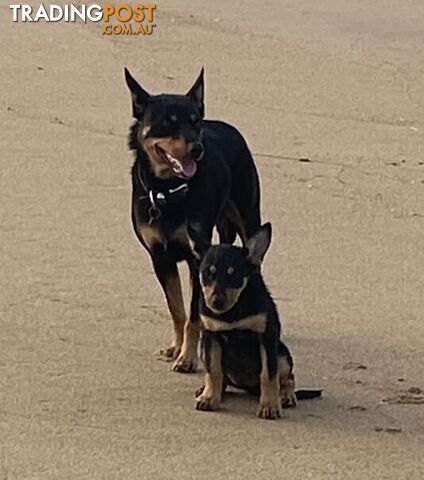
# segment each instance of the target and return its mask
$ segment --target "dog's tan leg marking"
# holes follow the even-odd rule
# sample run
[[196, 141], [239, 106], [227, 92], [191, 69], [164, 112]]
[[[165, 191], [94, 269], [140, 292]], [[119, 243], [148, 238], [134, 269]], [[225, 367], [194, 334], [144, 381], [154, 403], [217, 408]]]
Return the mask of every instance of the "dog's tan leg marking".
[[293, 372], [286, 358], [280, 356], [279, 361], [279, 376], [280, 394], [281, 404], [282, 408], [292, 408], [297, 405], [297, 401], [295, 393], [295, 380]]
[[170, 347], [160, 350], [157, 354], [157, 358], [167, 361], [175, 360], [180, 354], [184, 338], [184, 326], [186, 322], [186, 315], [180, 279], [179, 274], [175, 277], [169, 277], [165, 290], [169, 310], [173, 321], [174, 333], [174, 339], [173, 343]]
[[173, 366], [173, 371], [185, 373], [191, 373], [196, 371], [198, 362], [198, 346], [200, 331], [200, 321], [196, 322], [193, 322], [187, 319], [184, 328], [184, 338], [180, 354]]
[[204, 387], [200, 394], [196, 398], [196, 409], [204, 411], [217, 410], [220, 404], [222, 398], [223, 388], [222, 354], [221, 347], [216, 339], [212, 339], [210, 350], [210, 372], [205, 373]]
[[261, 343], [260, 348], [262, 367], [260, 378], [261, 392], [259, 406], [257, 413], [258, 417], [266, 419], [275, 419], [281, 417], [281, 403], [279, 393], [279, 374], [278, 371], [274, 378], [270, 378], [267, 365], [267, 354], [264, 346]]

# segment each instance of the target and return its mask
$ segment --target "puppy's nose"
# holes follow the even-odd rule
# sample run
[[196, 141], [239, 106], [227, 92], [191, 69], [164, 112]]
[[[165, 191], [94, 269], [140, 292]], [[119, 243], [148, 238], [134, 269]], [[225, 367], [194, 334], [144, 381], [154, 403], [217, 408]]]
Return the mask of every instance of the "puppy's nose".
[[203, 144], [200, 142], [194, 142], [189, 145], [189, 152], [194, 159], [199, 160], [203, 156], [204, 150]]
[[219, 310], [223, 309], [225, 305], [226, 299], [225, 295], [221, 294], [216, 294], [213, 300], [213, 308]]

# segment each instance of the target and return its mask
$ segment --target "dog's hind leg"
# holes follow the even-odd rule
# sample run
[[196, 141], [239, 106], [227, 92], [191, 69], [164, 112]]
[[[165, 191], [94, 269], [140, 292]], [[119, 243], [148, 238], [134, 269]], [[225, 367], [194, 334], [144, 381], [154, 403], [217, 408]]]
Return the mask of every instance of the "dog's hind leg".
[[224, 243], [233, 244], [238, 234], [244, 246], [246, 244], [248, 237], [246, 236], [245, 221], [242, 217], [235, 203], [231, 200], [227, 200], [222, 211], [220, 218], [217, 224], [217, 228], [219, 235], [220, 243]]
[[220, 243], [232, 244], [235, 242], [237, 234], [237, 228], [226, 215], [225, 210], [221, 216], [217, 223], [217, 230], [219, 235], [219, 239]]
[[261, 200], [259, 179], [252, 155], [244, 141], [243, 149], [240, 153], [240, 160], [232, 173], [233, 179], [229, 201], [233, 203], [238, 213], [237, 225], [239, 224], [238, 232], [244, 245], [248, 239], [252, 237], [259, 229], [261, 225], [260, 200]]
[[153, 264], [156, 275], [164, 291], [170, 313], [172, 318], [174, 330], [174, 339], [172, 345], [159, 351], [157, 355], [158, 357], [167, 361], [171, 361], [176, 359], [180, 353], [183, 344], [184, 336], [184, 326], [186, 322], [186, 314], [184, 306], [181, 284], [178, 270], [176, 262], [165, 253], [163, 252], [154, 251], [152, 255]]

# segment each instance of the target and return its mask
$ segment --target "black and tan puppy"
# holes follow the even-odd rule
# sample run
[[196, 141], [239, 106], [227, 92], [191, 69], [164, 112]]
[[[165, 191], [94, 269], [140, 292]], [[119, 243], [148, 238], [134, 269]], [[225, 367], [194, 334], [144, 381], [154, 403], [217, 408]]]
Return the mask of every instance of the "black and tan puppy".
[[[199, 238], [197, 243], [203, 256], [200, 267], [201, 298], [200, 303], [200, 315], [203, 327], [202, 338], [202, 355], [206, 370], [204, 386], [196, 392], [197, 410], [215, 410], [219, 407], [225, 387], [229, 385], [260, 395], [258, 414], [260, 418], [273, 419], [280, 417], [282, 407], [296, 406], [296, 398], [302, 399], [320, 396], [320, 390], [294, 390], [293, 360], [288, 349], [280, 340], [281, 328], [277, 309], [261, 275], [260, 267], [271, 240], [271, 225], [267, 223], [247, 241], [245, 248], [224, 244], [210, 247]], [[195, 238], [197, 228], [190, 227], [191, 235]]]
[[[174, 340], [170, 347], [161, 350], [160, 355], [167, 360], [175, 360], [173, 370], [181, 372], [190, 372], [196, 370], [198, 341], [200, 326], [198, 306], [199, 302], [198, 263], [193, 252], [193, 244], [187, 234], [187, 222], [194, 222], [199, 225], [203, 236], [210, 241], [214, 225], [218, 230], [220, 240], [227, 243], [233, 243], [238, 233], [244, 243], [260, 226], [259, 189], [258, 175], [250, 152], [241, 134], [233, 127], [223, 122], [204, 120], [204, 92], [203, 71], [187, 95], [164, 94], [150, 96], [125, 69], [126, 81], [132, 96], [133, 115], [135, 120], [130, 133], [130, 147], [135, 153], [135, 162], [132, 171], [132, 221], [136, 235], [151, 257], [155, 273], [164, 291], [174, 326]], [[188, 261], [192, 285], [191, 311], [187, 320], [177, 266], [180, 261]]]

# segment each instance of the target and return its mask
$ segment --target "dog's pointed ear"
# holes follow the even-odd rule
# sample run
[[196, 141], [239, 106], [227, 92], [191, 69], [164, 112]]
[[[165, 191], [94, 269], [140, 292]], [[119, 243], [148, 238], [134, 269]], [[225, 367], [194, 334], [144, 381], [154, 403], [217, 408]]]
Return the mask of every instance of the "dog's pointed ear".
[[142, 120], [143, 115], [146, 104], [150, 96], [150, 94], [142, 88], [138, 82], [136, 81], [127, 68], [125, 68], [125, 79], [128, 87], [131, 93], [132, 99], [133, 112], [133, 116], [139, 120]]
[[272, 232], [272, 228], [270, 223], [266, 223], [249, 239], [246, 245], [248, 252], [247, 258], [252, 264], [256, 266], [260, 266], [263, 260], [265, 255], [269, 248], [271, 241]]
[[187, 231], [192, 247], [194, 251], [197, 255], [200, 260], [202, 259], [211, 245], [204, 235], [200, 223], [196, 222], [189, 221], [187, 225]]
[[193, 99], [197, 106], [202, 117], [203, 118], [205, 114], [204, 99], [204, 68], [202, 67], [200, 74], [196, 81], [190, 90], [186, 95]]

